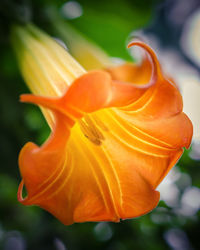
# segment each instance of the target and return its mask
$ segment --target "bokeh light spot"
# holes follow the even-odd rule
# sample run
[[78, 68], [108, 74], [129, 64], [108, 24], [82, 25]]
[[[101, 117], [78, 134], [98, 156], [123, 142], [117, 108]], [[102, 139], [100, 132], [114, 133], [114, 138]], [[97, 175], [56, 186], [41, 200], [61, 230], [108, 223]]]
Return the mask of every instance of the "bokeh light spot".
[[110, 239], [111, 239], [111, 238], [113, 234], [112, 230], [108, 223], [105, 222], [101, 222], [99, 223], [95, 226], [94, 231], [96, 238], [100, 241], [106, 241]]
[[79, 17], [83, 14], [83, 10], [81, 6], [78, 2], [74, 1], [69, 1], [67, 2], [62, 6], [61, 11], [62, 14], [65, 18], [70, 19], [74, 19]]
[[185, 232], [179, 229], [175, 229], [175, 228], [167, 231], [164, 235], [164, 237], [166, 241], [171, 248], [175, 250], [187, 250], [191, 249], [189, 241]]

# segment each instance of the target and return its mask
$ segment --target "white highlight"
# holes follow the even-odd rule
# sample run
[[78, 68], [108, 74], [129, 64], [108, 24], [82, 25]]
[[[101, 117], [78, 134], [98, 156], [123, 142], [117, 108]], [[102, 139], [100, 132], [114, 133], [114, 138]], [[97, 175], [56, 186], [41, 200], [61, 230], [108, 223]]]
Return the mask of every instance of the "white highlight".
[[79, 17], [83, 14], [83, 10], [81, 6], [78, 2], [74, 1], [70, 1], [66, 2], [63, 6], [62, 5], [61, 12], [65, 18], [70, 19], [74, 19]]

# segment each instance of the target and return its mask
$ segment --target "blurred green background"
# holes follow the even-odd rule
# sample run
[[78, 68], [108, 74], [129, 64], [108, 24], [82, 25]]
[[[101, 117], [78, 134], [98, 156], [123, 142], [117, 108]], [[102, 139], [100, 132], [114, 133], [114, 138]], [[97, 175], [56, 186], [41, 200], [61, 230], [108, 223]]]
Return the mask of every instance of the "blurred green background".
[[82, 0], [76, 1], [46, 0], [42, 1], [36, 0], [0, 0], [0, 7], [0, 132], [0, 157], [1, 161], [0, 180], [0, 250], [84, 250], [88, 249], [123, 250], [143, 249], [156, 250], [174, 249], [179, 250], [200, 249], [199, 233], [200, 225], [200, 141], [194, 141], [193, 145], [183, 156], [169, 176], [160, 187], [161, 195], [161, 200], [158, 207], [150, 213], [137, 219], [123, 221], [117, 224], [104, 222], [100, 223], [91, 223], [75, 224], [71, 226], [64, 226], [48, 213], [37, 207], [26, 207], [18, 203], [16, 194], [20, 178], [17, 161], [19, 151], [28, 140], [41, 144], [49, 134], [49, 129], [39, 110], [34, 106], [19, 103], [19, 94], [29, 92], [19, 72], [9, 39], [9, 30], [12, 23], [25, 23], [31, 21], [53, 36], [58, 36], [54, 27], [56, 22], [55, 13], [60, 18], [69, 23], [103, 48], [111, 56], [131, 61], [131, 57], [126, 48], [131, 32], [141, 30], [154, 46], [159, 43], [159, 51], [175, 51], [184, 63], [199, 71], [199, 66], [188, 57], [181, 48], [179, 41], [184, 24], [196, 9], [200, 8], [199, 0], [169, 0], [163, 1], [155, 0], [117, 0], [103, 1]]

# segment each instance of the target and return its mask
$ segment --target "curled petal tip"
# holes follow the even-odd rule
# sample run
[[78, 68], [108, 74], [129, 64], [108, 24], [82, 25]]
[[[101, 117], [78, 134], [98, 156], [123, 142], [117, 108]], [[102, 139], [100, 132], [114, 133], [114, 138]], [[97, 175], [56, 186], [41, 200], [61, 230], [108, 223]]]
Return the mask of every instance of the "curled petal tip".
[[127, 47], [130, 48], [133, 46], [137, 46], [142, 48], [146, 51], [150, 58], [152, 66], [152, 77], [151, 82], [153, 82], [157, 81], [158, 77], [160, 79], [164, 78], [162, 76], [160, 65], [156, 55], [152, 48], [142, 41], [135, 40], [131, 42], [130, 42]]
[[46, 97], [42, 96], [38, 96], [30, 94], [24, 94], [20, 96], [20, 101], [22, 102], [33, 103], [31, 104], [42, 105], [44, 107], [49, 108], [53, 110], [59, 110], [60, 106], [59, 108], [58, 101], [60, 99], [56, 98]]
[[135, 45], [141, 46], [137, 44], [139, 43], [144, 44], [144, 43], [141, 39], [135, 38], [133, 38], [135, 39], [131, 41], [127, 46], [127, 48], [129, 48]]
[[24, 96], [26, 96], [26, 94], [22, 94], [24, 95], [20, 95], [19, 100], [21, 102], [27, 102], [24, 100]]
[[23, 186], [24, 188], [24, 183], [23, 178], [19, 185], [17, 194], [17, 198], [19, 202], [23, 203], [26, 198], [23, 198], [22, 194]]

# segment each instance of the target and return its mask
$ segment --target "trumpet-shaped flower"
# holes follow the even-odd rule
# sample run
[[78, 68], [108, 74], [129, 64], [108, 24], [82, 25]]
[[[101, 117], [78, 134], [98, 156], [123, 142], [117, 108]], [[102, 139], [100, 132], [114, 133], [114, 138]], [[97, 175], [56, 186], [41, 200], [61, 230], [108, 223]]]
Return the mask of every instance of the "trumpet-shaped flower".
[[[31, 25], [25, 28], [15, 27], [13, 31], [13, 40], [18, 56], [22, 73], [32, 92], [37, 95], [26, 94], [21, 96], [21, 101], [40, 105], [51, 128], [51, 135], [41, 147], [29, 142], [24, 146], [19, 155], [19, 164], [22, 180], [18, 192], [18, 198], [21, 203], [27, 205], [35, 204], [50, 212], [66, 225], [76, 222], [95, 221], [118, 221], [122, 219], [137, 217], [151, 211], [159, 203], [159, 192], [155, 189], [181, 156], [184, 147], [189, 147], [192, 135], [192, 125], [189, 119], [182, 111], [182, 99], [177, 87], [163, 76], [160, 66], [155, 54], [150, 47], [141, 42], [132, 42], [129, 46], [138, 46], [144, 49], [147, 54], [141, 65], [134, 65], [128, 64], [110, 69], [87, 72], [58, 44], [45, 34]], [[27, 196], [23, 198], [22, 191], [24, 184], [27, 190]]]

